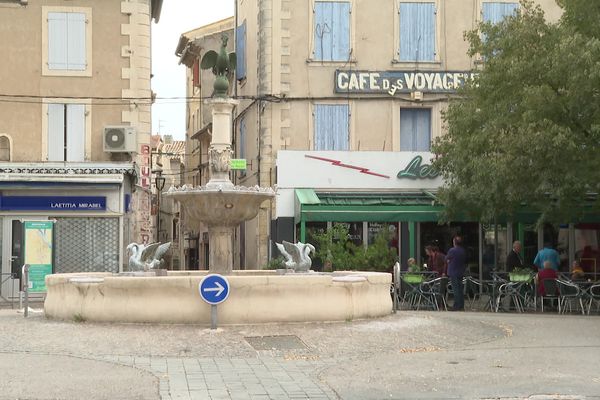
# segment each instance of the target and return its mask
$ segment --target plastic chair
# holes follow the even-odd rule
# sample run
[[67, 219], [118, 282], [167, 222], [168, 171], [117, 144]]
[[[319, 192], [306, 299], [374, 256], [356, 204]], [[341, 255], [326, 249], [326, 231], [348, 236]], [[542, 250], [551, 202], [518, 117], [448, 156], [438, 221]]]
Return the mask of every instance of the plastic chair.
[[589, 297], [588, 309], [587, 312], [589, 316], [591, 309], [593, 303], [596, 302], [596, 311], [597, 313], [600, 309], [600, 284], [598, 284], [590, 287], [588, 291]]
[[422, 296], [419, 300], [419, 306], [422, 300], [426, 300], [428, 305], [431, 305], [435, 310], [439, 311], [442, 305], [445, 311], [447, 311], [446, 293], [448, 284], [448, 277], [440, 277], [427, 281], [423, 282], [420, 287], [420, 291]]
[[395, 312], [399, 309], [399, 305], [401, 300], [401, 292], [400, 265], [397, 261], [393, 267], [392, 282], [391, 288], [393, 304], [393, 311]]
[[556, 299], [558, 302], [558, 309], [559, 315], [561, 312], [561, 304], [562, 300], [560, 294], [557, 281], [556, 279], [543, 279], [541, 283], [541, 295], [539, 296], [541, 300], [541, 311], [544, 312], [544, 299]]
[[560, 280], [556, 280], [557, 283], [562, 303], [562, 311], [566, 313], [566, 309], [567, 301], [569, 306], [569, 311], [571, 311], [571, 304], [573, 300], [578, 301], [581, 308], [582, 314], [585, 314], [582, 297], [583, 297], [583, 293], [577, 285], [573, 283]]
[[486, 309], [488, 306], [490, 310], [494, 310], [493, 301], [493, 297], [490, 293], [490, 286], [470, 276], [466, 278], [465, 285], [465, 291], [466, 297], [470, 298], [470, 304], [469, 306], [472, 310], [476, 301], [481, 300], [483, 296], [487, 296], [488, 300], [486, 304]]
[[519, 291], [524, 282], [507, 282], [500, 285], [498, 291], [498, 295], [496, 299], [496, 304], [495, 311], [498, 312], [500, 307], [500, 303], [502, 302], [503, 298], [508, 298], [512, 299], [514, 305], [517, 312], [524, 312], [523, 305]]

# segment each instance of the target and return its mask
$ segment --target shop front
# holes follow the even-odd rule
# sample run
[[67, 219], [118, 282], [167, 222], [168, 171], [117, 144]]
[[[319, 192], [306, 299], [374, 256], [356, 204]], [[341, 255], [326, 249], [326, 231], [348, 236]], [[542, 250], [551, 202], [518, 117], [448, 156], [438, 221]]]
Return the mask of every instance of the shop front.
[[44, 260], [45, 273], [96, 272], [121, 272], [124, 259], [124, 243], [128, 235], [127, 213], [131, 197], [132, 182], [135, 177], [135, 171], [132, 164], [120, 166], [101, 164], [74, 166], [55, 165], [47, 163], [43, 167], [13, 164], [0, 170], [0, 254], [2, 265], [2, 282], [0, 294], [4, 299], [15, 298], [18, 294], [23, 263], [37, 264]]
[[277, 219], [273, 224], [274, 241], [310, 241], [312, 232], [327, 230], [334, 224], [345, 223], [353, 244], [369, 247], [380, 230], [389, 230], [390, 246], [397, 249], [399, 259], [404, 265], [409, 257], [415, 257], [420, 263], [425, 262], [424, 246], [438, 240], [445, 249], [454, 234], [464, 234], [469, 224], [461, 223], [446, 226], [438, 225], [439, 215], [442, 207], [437, 201], [435, 194], [442, 181], [430, 165], [433, 154], [424, 152], [373, 152], [279, 151], [277, 164], [278, 180]]
[[[467, 253], [468, 273], [487, 278], [492, 270], [504, 271], [506, 258], [515, 239], [523, 243], [522, 257], [526, 265], [532, 265], [535, 255], [549, 241], [561, 256], [561, 270], [568, 271], [571, 261], [578, 259], [588, 274], [600, 273], [600, 225], [593, 215], [589, 215], [580, 223], [555, 226], [547, 225], [538, 228], [535, 224], [537, 216], [534, 212], [521, 212], [516, 221], [498, 221], [494, 223], [481, 223], [477, 221], [461, 220], [440, 224], [440, 212], [444, 209], [435, 196], [443, 181], [430, 166], [433, 154], [422, 152], [279, 151], [277, 164], [278, 192], [276, 217], [271, 228], [273, 242], [290, 241], [310, 242], [313, 232], [322, 232], [337, 223], [345, 223], [353, 243], [367, 247], [382, 228], [391, 231], [390, 247], [396, 247], [401, 265], [405, 269], [407, 258], [414, 257], [420, 265], [426, 262], [425, 245], [437, 245], [444, 254], [452, 245], [452, 237], [462, 235]], [[277, 249], [271, 249], [274, 256], [278, 256]]]

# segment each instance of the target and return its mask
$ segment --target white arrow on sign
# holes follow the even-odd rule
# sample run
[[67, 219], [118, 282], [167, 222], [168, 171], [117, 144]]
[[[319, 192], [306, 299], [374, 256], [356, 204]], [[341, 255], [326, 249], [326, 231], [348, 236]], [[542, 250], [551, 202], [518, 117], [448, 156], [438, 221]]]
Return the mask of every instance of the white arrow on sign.
[[207, 288], [203, 288], [203, 291], [208, 292], [217, 292], [216, 295], [217, 297], [221, 295], [225, 288], [218, 282], [214, 282], [217, 287]]

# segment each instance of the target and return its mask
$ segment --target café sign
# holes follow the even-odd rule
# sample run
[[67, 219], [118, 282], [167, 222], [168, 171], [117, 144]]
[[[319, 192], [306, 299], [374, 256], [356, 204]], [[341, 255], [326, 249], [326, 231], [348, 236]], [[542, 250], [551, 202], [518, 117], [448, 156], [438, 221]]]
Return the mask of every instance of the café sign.
[[422, 164], [423, 158], [420, 156], [415, 156], [408, 164], [406, 167], [397, 174], [397, 178], [400, 179], [407, 178], [412, 180], [423, 179], [434, 179], [439, 176], [439, 172], [435, 169], [429, 164]]
[[416, 91], [432, 93], [454, 93], [460, 87], [475, 77], [476, 73], [467, 71], [354, 71], [336, 70], [335, 75], [335, 93], [387, 94], [393, 96], [400, 93], [410, 93]]

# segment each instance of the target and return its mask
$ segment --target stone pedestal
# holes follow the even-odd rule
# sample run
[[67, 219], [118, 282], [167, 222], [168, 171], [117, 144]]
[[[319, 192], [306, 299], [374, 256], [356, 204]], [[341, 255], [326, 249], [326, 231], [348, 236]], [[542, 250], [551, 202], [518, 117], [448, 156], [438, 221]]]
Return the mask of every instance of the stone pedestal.
[[205, 101], [212, 106], [212, 137], [209, 149], [210, 177], [207, 187], [221, 186], [222, 187], [234, 187], [233, 183], [229, 180], [230, 163], [233, 153], [231, 146], [232, 118], [232, 112], [234, 107], [239, 103], [237, 100], [216, 98]]
[[209, 269], [212, 273], [225, 274], [230, 274], [233, 269], [233, 251], [234, 227], [230, 226], [214, 226], [209, 225], [208, 228], [209, 241], [210, 245], [209, 252]]

